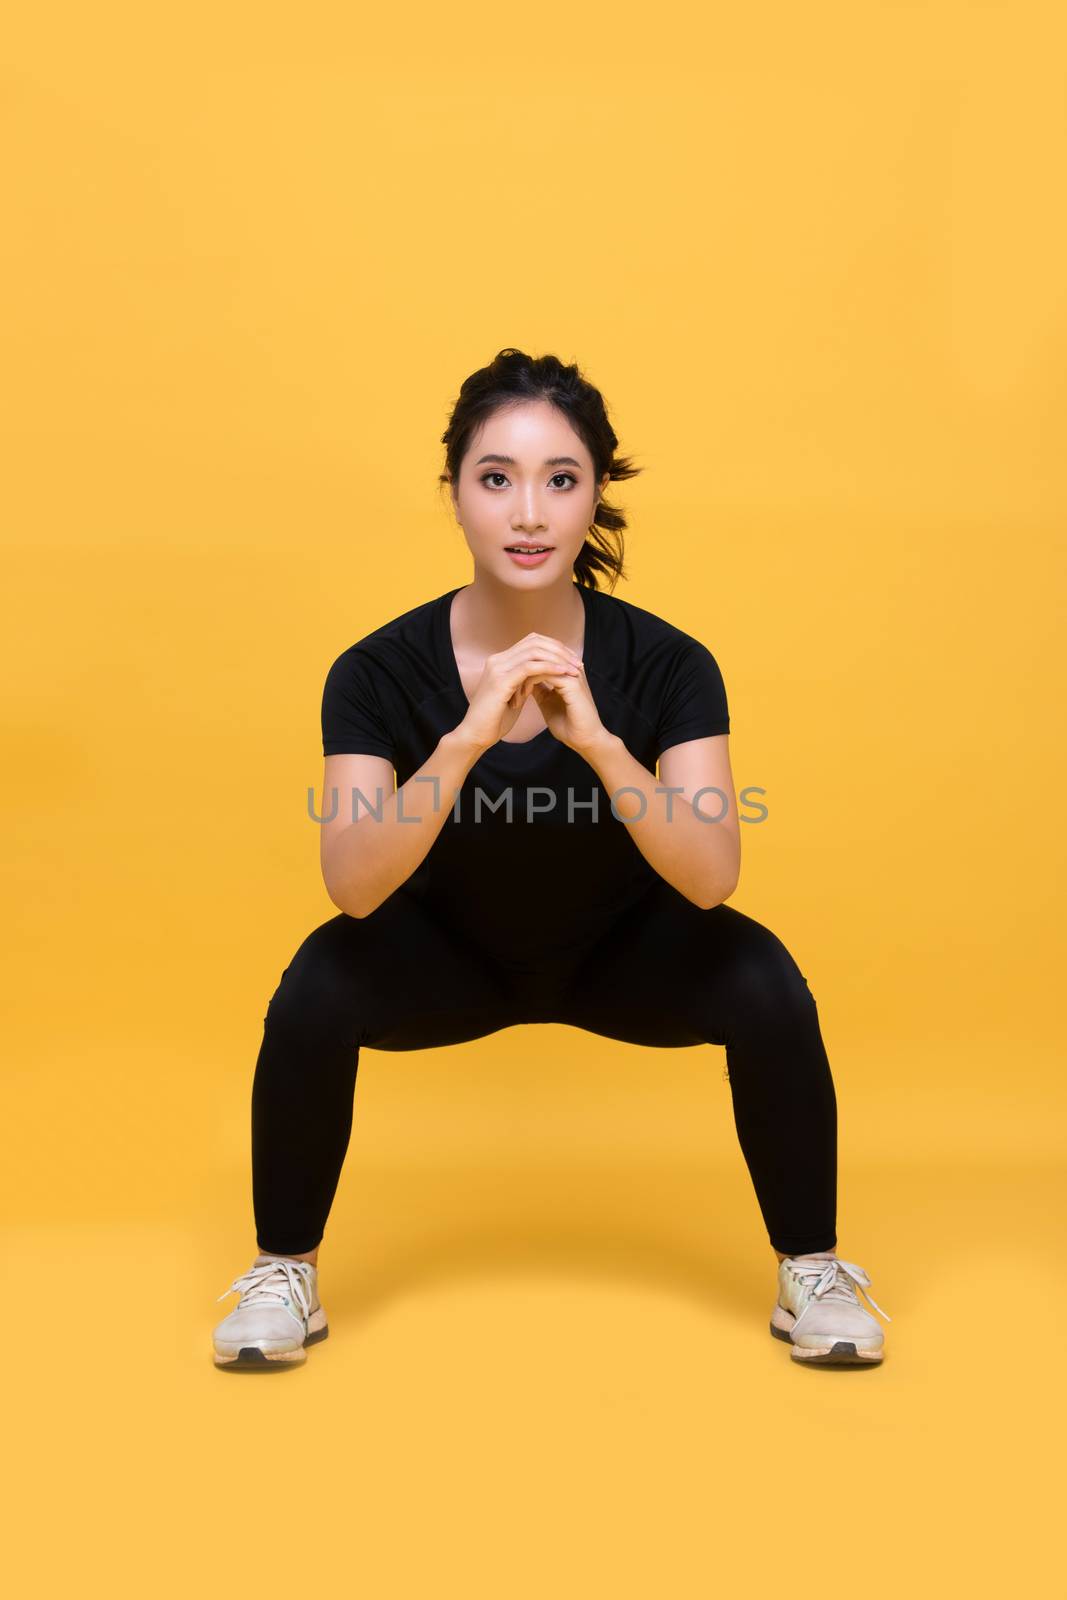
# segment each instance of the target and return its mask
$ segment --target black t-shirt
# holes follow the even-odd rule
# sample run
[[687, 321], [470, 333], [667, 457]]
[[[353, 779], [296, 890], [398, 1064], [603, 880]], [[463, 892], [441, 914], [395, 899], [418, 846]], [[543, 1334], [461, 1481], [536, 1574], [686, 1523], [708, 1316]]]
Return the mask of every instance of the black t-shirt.
[[[545, 728], [527, 741], [499, 740], [474, 763], [456, 799], [441, 787], [439, 804], [450, 812], [429, 852], [404, 885], [499, 963], [519, 971], [543, 970], [581, 954], [660, 878], [631, 839], [626, 823], [612, 815], [609, 793], [588, 763]], [[449, 611], [458, 587], [403, 614], [354, 643], [333, 662], [325, 681], [321, 714], [324, 755], [367, 752], [392, 760], [398, 789], [429, 759], [442, 735], [460, 724], [469, 706], [452, 647]], [[602, 722], [653, 775], [660, 753], [676, 743], [730, 732], [725, 684], [715, 658], [701, 642], [656, 615], [611, 594], [578, 585], [587, 616], [582, 654], [586, 679]], [[351, 795], [338, 795], [344, 816], [352, 818]]]

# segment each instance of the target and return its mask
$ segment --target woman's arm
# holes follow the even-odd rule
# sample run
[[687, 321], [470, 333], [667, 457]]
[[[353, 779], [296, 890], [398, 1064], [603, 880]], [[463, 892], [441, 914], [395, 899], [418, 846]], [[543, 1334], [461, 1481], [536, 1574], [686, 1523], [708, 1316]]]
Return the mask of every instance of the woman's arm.
[[740, 839], [737, 809], [726, 734], [688, 740], [660, 753], [658, 781], [633, 757], [620, 737], [605, 731], [579, 752], [598, 775], [613, 802], [616, 815], [627, 825], [634, 842], [658, 874], [699, 907], [708, 909], [724, 901], [736, 889], [740, 871]]
[[[387, 758], [366, 754], [335, 754], [325, 758], [323, 814], [337, 813], [321, 825], [320, 861], [324, 882], [331, 901], [342, 911], [356, 918], [369, 915], [416, 870], [432, 846], [453, 807], [455, 794], [486, 747], [456, 728], [443, 736], [429, 758], [399, 789], [394, 790], [394, 770]], [[353, 814], [352, 789], [359, 789], [367, 802], [356, 797], [357, 808]]]
[[[579, 676], [580, 668], [570, 649], [551, 637], [532, 632], [507, 649], [488, 656], [462, 722], [441, 738], [431, 756], [394, 794], [392, 762], [384, 755], [339, 752], [326, 757], [323, 814], [335, 810], [333, 792], [338, 791], [337, 816], [322, 825], [321, 862], [324, 881], [333, 904], [354, 917], [368, 916], [417, 869], [437, 837], [473, 764], [517, 721], [531, 685], [552, 686]], [[367, 724], [365, 742], [391, 743], [387, 727]], [[352, 789], [358, 789], [367, 799], [353, 815]]]

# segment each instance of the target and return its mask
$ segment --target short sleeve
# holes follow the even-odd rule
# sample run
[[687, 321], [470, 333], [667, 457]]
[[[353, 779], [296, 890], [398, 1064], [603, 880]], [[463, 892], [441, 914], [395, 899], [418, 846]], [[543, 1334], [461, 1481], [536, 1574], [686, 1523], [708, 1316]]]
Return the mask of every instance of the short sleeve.
[[323, 690], [321, 709], [321, 725], [324, 756], [345, 753], [362, 753], [382, 756], [395, 762], [395, 752], [392, 737], [381, 711], [374, 688], [372, 666], [359, 652], [358, 647], [352, 646], [338, 657], [328, 671]]
[[729, 733], [730, 723], [726, 689], [720, 669], [712, 653], [699, 641], [690, 639], [679, 654], [667, 681], [657, 727], [656, 755], [676, 744], [695, 739]]

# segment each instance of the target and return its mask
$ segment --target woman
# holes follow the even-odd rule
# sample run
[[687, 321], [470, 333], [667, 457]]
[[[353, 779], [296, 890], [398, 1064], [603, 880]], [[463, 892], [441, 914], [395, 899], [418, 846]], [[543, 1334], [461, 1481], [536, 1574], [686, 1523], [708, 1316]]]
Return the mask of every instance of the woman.
[[623, 577], [623, 513], [602, 501], [607, 485], [641, 470], [619, 456], [602, 397], [575, 367], [507, 348], [465, 382], [443, 438], [451, 500], [475, 562], [472, 582], [406, 611], [345, 650], [328, 670], [321, 709], [325, 770], [320, 864], [338, 915], [314, 930], [295, 951], [268, 1006], [252, 1091], [253, 1197], [258, 1255], [231, 1287], [241, 1302], [214, 1330], [215, 1363], [223, 1367], [295, 1363], [329, 1330], [318, 1294], [317, 1253], [349, 1143], [359, 1046], [399, 1051], [461, 1043], [522, 1022], [552, 1021], [653, 1048], [724, 1045], [737, 1133], [779, 1267], [771, 1329], [804, 1364], [881, 1361], [883, 1332], [855, 1293], [870, 1281], [863, 1269], [836, 1257], [836, 1097], [812, 994], [791, 953], [769, 929], [724, 903], [739, 881], [740, 836], [728, 750], [729, 717], [723, 679], [709, 649], [665, 620], [599, 589], [598, 576]]

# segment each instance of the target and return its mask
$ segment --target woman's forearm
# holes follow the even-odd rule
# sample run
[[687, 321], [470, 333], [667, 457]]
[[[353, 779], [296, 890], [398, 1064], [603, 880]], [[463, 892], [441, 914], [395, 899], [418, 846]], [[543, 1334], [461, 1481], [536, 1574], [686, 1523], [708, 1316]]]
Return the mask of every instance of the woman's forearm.
[[633, 756], [619, 736], [605, 732], [596, 742], [578, 752], [594, 770], [613, 801], [615, 815], [625, 823], [636, 846], [659, 875], [699, 907], [709, 908], [722, 902], [732, 893], [737, 881], [734, 843], [727, 829], [716, 825], [716, 797], [704, 798], [699, 816], [684, 795], [663, 785]]
[[[427, 761], [392, 795], [380, 801], [381, 817], [367, 811], [343, 829], [332, 845], [329, 872], [329, 896], [338, 907], [354, 917], [367, 916], [415, 872], [436, 839], [469, 772], [484, 750], [458, 728], [444, 735]], [[707, 907], [721, 903], [736, 887], [735, 848], [727, 830], [715, 826], [711, 814], [702, 807], [700, 816], [682, 794], [668, 790], [632, 755], [618, 735], [606, 734], [579, 752], [596, 773], [613, 801], [616, 816], [626, 824], [636, 845], [658, 874], [696, 905]]]
[[366, 810], [340, 832], [331, 846], [329, 869], [329, 894], [334, 903], [352, 917], [366, 917], [415, 872], [435, 841], [472, 766], [484, 751], [457, 728], [442, 736], [428, 760], [390, 796], [374, 802], [374, 812]]

